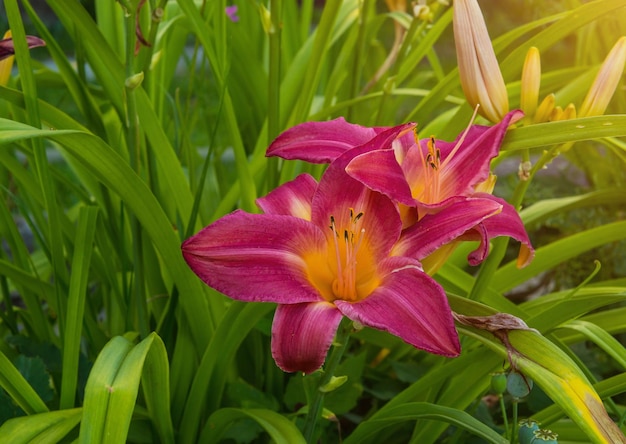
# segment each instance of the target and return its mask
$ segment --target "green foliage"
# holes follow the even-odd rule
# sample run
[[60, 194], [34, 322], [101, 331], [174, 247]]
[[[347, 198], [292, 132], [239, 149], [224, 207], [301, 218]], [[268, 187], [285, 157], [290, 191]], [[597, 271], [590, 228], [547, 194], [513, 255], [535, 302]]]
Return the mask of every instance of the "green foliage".
[[[287, 375], [276, 368], [269, 349], [273, 305], [234, 302], [201, 283], [184, 262], [179, 245], [190, 234], [236, 208], [257, 213], [255, 199], [304, 171], [319, 177], [322, 167], [264, 158], [266, 147], [280, 132], [300, 122], [341, 117], [362, 125], [381, 126], [416, 120], [422, 133], [451, 141], [467, 124], [472, 112], [463, 95], [455, 65], [451, 6], [429, 1], [431, 21], [424, 21], [405, 11], [388, 12], [384, 2], [350, 0], [322, 2], [287, 0], [237, 1], [239, 22], [232, 22], [224, 12], [227, 1], [94, 1], [49, 0], [45, 9], [28, 0], [4, 0], [0, 26], [10, 26], [16, 42], [16, 67], [7, 85], [0, 85], [0, 438], [8, 443], [121, 442], [304, 442], [305, 418], [323, 374]], [[462, 356], [451, 360], [418, 351], [386, 333], [366, 329], [353, 334], [335, 374], [343, 382], [325, 395], [317, 436], [323, 442], [513, 442], [515, 415], [534, 418], [569, 442], [619, 442], [616, 424], [624, 430], [626, 379], [626, 278], [625, 242], [626, 92], [623, 79], [605, 115], [527, 125], [509, 131], [497, 160], [500, 196], [517, 205], [538, 253], [525, 269], [515, 268], [516, 247], [499, 238], [480, 269], [466, 266], [467, 247], [460, 247], [435, 277], [447, 290], [453, 311], [474, 317], [509, 312], [539, 332], [515, 331], [509, 337], [515, 353], [491, 333], [461, 325]], [[626, 13], [622, 0], [563, 1], [519, 12], [492, 1], [487, 26], [499, 31], [493, 41], [513, 107], [520, 96], [519, 74], [527, 49], [535, 45], [546, 55], [540, 94], [556, 93], [558, 104], [581, 103], [600, 63], [622, 31]], [[504, 392], [501, 404], [493, 401], [489, 383], [495, 371], [532, 378], [536, 387], [520, 402]], [[518, 180], [517, 165], [528, 157], [536, 168], [527, 183]], [[47, 46], [27, 51], [23, 35], [38, 34]], [[566, 164], [564, 176], [553, 173]], [[395, 32], [403, 39], [394, 47]]]

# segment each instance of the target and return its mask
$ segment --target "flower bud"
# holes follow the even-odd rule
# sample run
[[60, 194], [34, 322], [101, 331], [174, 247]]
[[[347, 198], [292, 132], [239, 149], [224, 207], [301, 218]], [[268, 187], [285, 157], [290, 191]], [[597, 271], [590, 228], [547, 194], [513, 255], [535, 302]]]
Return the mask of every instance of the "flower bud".
[[544, 99], [538, 107], [533, 120], [535, 123], [539, 123], [548, 121], [550, 116], [552, 112], [555, 107], [556, 101], [555, 95], [552, 93], [547, 96]]
[[344, 376], [337, 376], [339, 377], [332, 376], [329, 382], [326, 384], [320, 387], [319, 390], [324, 393], [328, 393], [335, 390], [341, 386], [348, 380], [348, 376], [342, 375]]
[[[8, 82], [11, 72], [14, 60], [14, 56], [10, 55], [0, 61], [0, 86], [6, 86]], [[9, 30], [4, 34], [3, 39], [8, 39], [12, 37], [11, 31]]]
[[516, 371], [512, 371], [507, 377], [507, 390], [512, 397], [518, 398], [522, 398], [528, 395], [532, 389], [533, 383], [531, 379]]
[[496, 373], [492, 375], [490, 383], [491, 383], [491, 388], [494, 393], [501, 395], [506, 391], [507, 379], [506, 374], [502, 373]]
[[479, 105], [479, 113], [484, 117], [494, 123], [500, 122], [509, 110], [508, 96], [506, 88], [479, 5], [476, 0], [458, 0], [454, 3], [453, 22], [454, 34], [461, 84], [465, 95], [470, 105], [474, 108]]
[[603, 115], [614, 93], [621, 78], [626, 60], [626, 36], [622, 36], [615, 44], [603, 63], [592, 85], [579, 110], [579, 117]]
[[520, 107], [527, 116], [533, 116], [537, 109], [541, 75], [541, 63], [539, 50], [535, 47], [531, 47], [528, 51], [524, 62], [521, 80]]
[[535, 437], [534, 434], [535, 431], [539, 430], [539, 423], [531, 419], [526, 419], [519, 422], [518, 435], [518, 441], [522, 444], [530, 444]]
[[577, 115], [575, 105], [571, 103], [567, 105], [567, 106], [563, 111], [562, 120], [568, 120], [575, 119]]

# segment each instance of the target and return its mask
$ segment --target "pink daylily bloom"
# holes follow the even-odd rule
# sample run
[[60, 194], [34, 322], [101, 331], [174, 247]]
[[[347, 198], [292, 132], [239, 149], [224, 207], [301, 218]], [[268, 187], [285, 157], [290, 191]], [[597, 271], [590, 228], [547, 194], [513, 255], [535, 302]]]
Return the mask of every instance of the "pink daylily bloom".
[[[413, 133], [404, 131], [392, 144], [387, 140], [375, 147], [355, 156], [346, 167], [348, 174], [375, 191], [381, 192], [400, 204], [403, 226], [407, 228], [426, 215], [434, 213], [463, 199], [471, 198], [494, 201], [503, 209], [456, 240], [480, 240], [481, 244], [468, 258], [472, 265], [478, 264], [486, 257], [490, 239], [499, 236], [509, 236], [523, 243], [517, 265], [524, 266], [532, 259], [534, 251], [516, 209], [503, 200], [484, 192], [492, 178], [490, 174], [490, 162], [497, 155], [508, 126], [521, 119], [524, 115], [520, 110], [510, 111], [498, 124], [492, 126], [472, 125], [452, 143], [432, 138], [417, 141]], [[319, 163], [329, 162], [349, 150], [364, 143], [363, 139], [386, 130], [385, 128], [369, 128], [349, 123], [340, 118], [326, 122], [308, 122], [290, 129], [277, 138], [268, 150], [267, 155]]]
[[[417, 208], [417, 219], [436, 212], [458, 201], [459, 197], [494, 201], [501, 205], [502, 211], [475, 227], [458, 240], [480, 240], [480, 246], [468, 258], [471, 265], [476, 265], [484, 260], [488, 252], [489, 239], [499, 236], [508, 236], [520, 241], [522, 245], [517, 266], [526, 266], [532, 259], [534, 251], [522, 222], [515, 208], [503, 200], [482, 191], [485, 183], [490, 181], [490, 162], [497, 155], [508, 126], [522, 118], [523, 112], [516, 110], [509, 113], [495, 126], [472, 125], [452, 143], [433, 139], [418, 140], [411, 134], [406, 134], [396, 139], [393, 150], [385, 149], [371, 151], [355, 157], [347, 167], [347, 172], [370, 188], [387, 195], [392, 199], [411, 208]], [[376, 165], [376, 172], [371, 174], [372, 165]], [[415, 217], [409, 212], [405, 212], [411, 217]]]
[[384, 195], [368, 188], [345, 173], [345, 167], [355, 156], [391, 142], [413, 125], [407, 124], [384, 131], [363, 145], [347, 151], [332, 162], [318, 183], [309, 175], [303, 174], [279, 187], [257, 201], [264, 214], [249, 214], [238, 210], [223, 217], [184, 242], [182, 246], [183, 255], [192, 270], [208, 285], [236, 300], [273, 302], [278, 304], [272, 327], [272, 354], [278, 366], [285, 371], [313, 372], [322, 365], [341, 318], [345, 316], [364, 325], [392, 333], [415, 347], [444, 356], [456, 356], [461, 349], [445, 293], [439, 284], [424, 272], [419, 261], [420, 257], [470, 229], [500, 210], [502, 205], [491, 202], [468, 209], [452, 208], [417, 223], [413, 231], [403, 230], [397, 204]]

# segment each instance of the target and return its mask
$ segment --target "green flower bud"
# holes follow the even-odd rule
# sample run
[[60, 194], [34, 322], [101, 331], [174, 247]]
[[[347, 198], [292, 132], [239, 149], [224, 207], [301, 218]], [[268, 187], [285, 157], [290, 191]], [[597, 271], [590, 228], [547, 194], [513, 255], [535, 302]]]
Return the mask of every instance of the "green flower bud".
[[534, 432], [539, 430], [539, 423], [531, 419], [526, 419], [519, 422], [518, 439], [520, 444], [530, 444], [535, 437]]
[[508, 375], [507, 380], [507, 391], [514, 397], [518, 398], [522, 398], [528, 395], [532, 389], [533, 383], [531, 379], [527, 377], [516, 371], [513, 371]]
[[501, 395], [506, 391], [507, 382], [507, 378], [506, 374], [502, 373], [496, 373], [492, 374], [491, 381], [491, 388], [494, 393]]
[[327, 393], [335, 390], [344, 384], [348, 379], [348, 377], [344, 375], [344, 376], [335, 377], [335, 376], [331, 377], [331, 380], [326, 384], [320, 387], [319, 390], [324, 393]]

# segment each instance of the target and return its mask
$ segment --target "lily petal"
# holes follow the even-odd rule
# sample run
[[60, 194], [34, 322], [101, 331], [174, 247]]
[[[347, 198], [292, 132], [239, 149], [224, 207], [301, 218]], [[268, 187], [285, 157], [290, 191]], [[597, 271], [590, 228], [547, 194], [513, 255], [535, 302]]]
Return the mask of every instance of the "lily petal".
[[337, 328], [342, 318], [342, 313], [330, 302], [314, 302], [291, 305], [279, 305], [274, 316], [271, 346], [274, 359], [279, 368], [286, 372], [293, 372], [300, 371], [306, 373], [310, 373], [320, 368], [323, 364], [329, 348], [332, 343]]
[[266, 153], [267, 157], [277, 156], [289, 160], [297, 159], [313, 163], [329, 163], [351, 148], [364, 144], [375, 136], [381, 130], [346, 122], [344, 118], [341, 117], [333, 120], [321, 122], [306, 122], [295, 126], [283, 132], [272, 142]]
[[293, 180], [278, 187], [265, 196], [257, 199], [257, 204], [266, 214], [289, 215], [301, 218], [307, 220], [311, 220], [311, 203], [317, 187], [317, 182], [310, 174], [301, 174]]
[[321, 230], [309, 222], [292, 216], [260, 214], [249, 214], [238, 210], [218, 220], [184, 242], [182, 246], [183, 256], [192, 270], [206, 283], [213, 288], [236, 300], [271, 302], [290, 304], [318, 301], [323, 298], [309, 281], [303, 255], [310, 254], [326, 255], [327, 241]]
[[[11, 37], [0, 40], [0, 60], [12, 56], [15, 52], [13, 39]], [[36, 47], [41, 47], [46, 45], [44, 41], [38, 37], [32, 36], [26, 36], [26, 39], [29, 50]]]
[[[508, 236], [522, 243], [522, 245], [518, 259], [518, 267], [526, 266], [534, 258], [534, 250], [531, 243], [522, 221], [514, 207], [504, 200], [500, 198], [487, 194], [482, 193], [473, 196], [492, 200], [502, 205], [502, 211], [495, 215], [484, 220], [481, 224], [485, 230], [476, 233], [481, 242], [480, 247], [468, 256], [468, 262], [472, 265], [476, 265], [484, 260], [488, 251], [488, 244], [490, 239], [500, 236]], [[468, 232], [469, 237], [472, 238], [472, 233]]]
[[409, 206], [414, 205], [414, 200], [412, 196], [410, 187], [402, 167], [398, 164], [394, 150], [376, 150], [359, 155], [352, 159], [346, 168], [346, 172], [352, 177], [365, 185], [372, 190], [380, 192], [386, 195], [391, 199]]
[[459, 197], [449, 200], [452, 202], [438, 213], [425, 215], [419, 222], [403, 231], [401, 238], [394, 247], [393, 254], [399, 256], [408, 256], [421, 260], [443, 245], [448, 243], [462, 235], [467, 231], [475, 227], [486, 219], [493, 216], [501, 211], [502, 205], [494, 200], [485, 198], [468, 198]]
[[413, 346], [429, 352], [451, 357], [456, 356], [460, 353], [460, 344], [446, 296], [441, 286], [422, 271], [417, 261], [412, 261], [405, 258], [389, 258], [382, 265], [388, 272], [380, 287], [368, 297], [356, 303], [337, 300], [335, 304], [344, 315], [364, 325], [394, 334]]
[[[513, 110], [505, 115], [498, 124], [491, 126], [473, 125], [459, 148], [455, 150], [455, 146], [459, 143], [461, 135], [453, 142], [436, 141], [436, 145], [441, 154], [441, 194], [446, 197], [467, 194], [476, 185], [489, 177], [491, 160], [498, 155], [500, 147], [509, 126], [523, 118], [524, 114], [519, 110]], [[427, 140], [421, 140], [422, 149], [426, 150]]]

